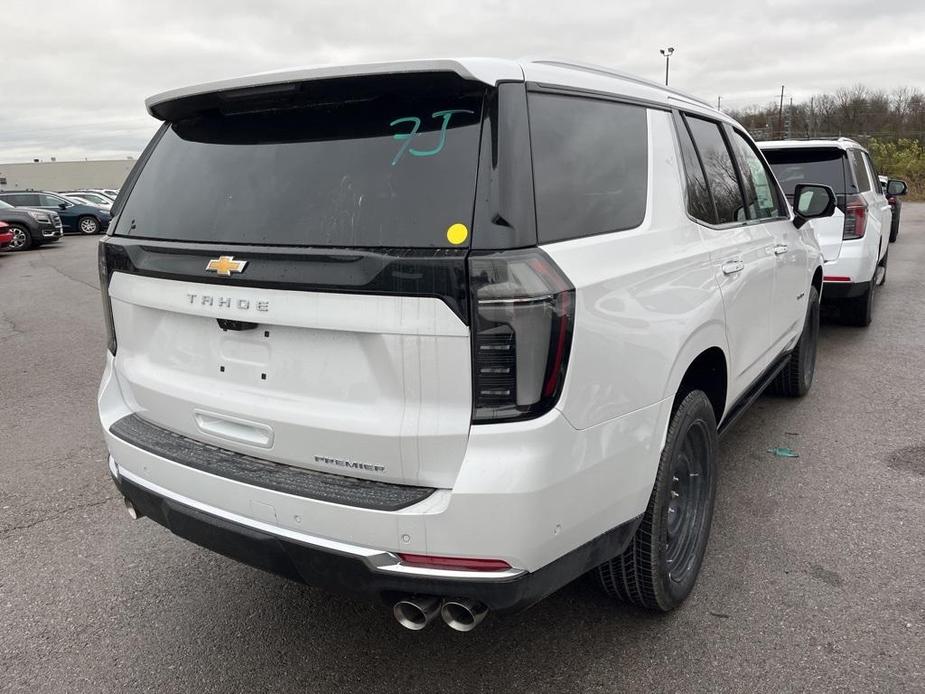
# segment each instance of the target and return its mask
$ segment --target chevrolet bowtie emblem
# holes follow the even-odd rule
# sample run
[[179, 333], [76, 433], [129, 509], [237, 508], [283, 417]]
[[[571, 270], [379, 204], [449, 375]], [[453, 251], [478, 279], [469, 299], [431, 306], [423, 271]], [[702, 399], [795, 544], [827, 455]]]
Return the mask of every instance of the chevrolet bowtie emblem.
[[235, 260], [233, 256], [220, 256], [219, 258], [211, 259], [207, 265], [206, 270], [214, 272], [220, 276], [229, 277], [233, 273], [239, 273], [243, 271], [248, 261], [240, 260]]

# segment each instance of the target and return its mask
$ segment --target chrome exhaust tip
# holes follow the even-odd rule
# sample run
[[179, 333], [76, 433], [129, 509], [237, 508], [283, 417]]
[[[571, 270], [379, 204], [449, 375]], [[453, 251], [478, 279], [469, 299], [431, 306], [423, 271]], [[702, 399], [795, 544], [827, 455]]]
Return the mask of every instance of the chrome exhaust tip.
[[129, 515], [132, 520], [137, 520], [141, 515], [137, 510], [129, 499], [124, 497], [123, 499], [125, 507]]
[[397, 601], [393, 607], [393, 613], [397, 621], [405, 628], [416, 631], [424, 629], [440, 613], [441, 599], [434, 596], [413, 596]]
[[446, 599], [441, 610], [441, 615], [445, 623], [452, 629], [462, 632], [467, 632], [473, 630], [484, 619], [488, 612], [487, 608], [483, 603], [467, 598]]

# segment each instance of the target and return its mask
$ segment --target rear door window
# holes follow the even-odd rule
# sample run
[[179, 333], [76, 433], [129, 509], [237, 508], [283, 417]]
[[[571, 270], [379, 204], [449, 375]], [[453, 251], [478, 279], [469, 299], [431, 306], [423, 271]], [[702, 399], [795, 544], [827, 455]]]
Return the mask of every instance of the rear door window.
[[867, 169], [870, 175], [872, 190], [882, 193], [883, 191], [883, 187], [880, 181], [878, 172], [872, 160], [866, 151], [861, 154], [867, 166]]
[[24, 193], [20, 194], [10, 194], [3, 197], [11, 204], [17, 206], [39, 206], [39, 197], [35, 194], [27, 194]]
[[540, 243], [545, 243], [629, 229], [638, 226], [645, 219], [648, 169], [647, 111], [642, 107], [598, 99], [538, 93], [530, 93], [529, 108], [537, 218], [537, 232]]
[[872, 190], [872, 185], [870, 177], [865, 164], [862, 151], [858, 149], [848, 149], [857, 188], [857, 192], [862, 193]]
[[721, 225], [746, 220], [744, 201], [733, 161], [717, 123], [695, 117], [685, 116], [701, 158], [716, 207], [717, 223]]
[[433, 75], [424, 86], [402, 89], [377, 83], [361, 87], [339, 86], [335, 96], [316, 96], [325, 85], [309, 84], [297, 104], [242, 112], [218, 109], [171, 123], [153, 149], [120, 213], [115, 234], [170, 240], [268, 245], [417, 248], [467, 246], [474, 207], [484, 86], [457, 80], [450, 85]]
[[767, 219], [781, 216], [780, 208], [778, 204], [776, 186], [773, 180], [773, 176], [767, 169], [764, 163], [754, 149], [752, 144], [738, 131], [733, 130], [732, 142], [743, 180], [747, 215], [749, 219]]

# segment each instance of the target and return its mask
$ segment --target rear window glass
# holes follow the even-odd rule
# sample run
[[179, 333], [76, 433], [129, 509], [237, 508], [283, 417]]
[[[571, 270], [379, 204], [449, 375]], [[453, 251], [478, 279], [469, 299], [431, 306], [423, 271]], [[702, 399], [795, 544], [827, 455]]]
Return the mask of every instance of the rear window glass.
[[540, 242], [550, 242], [628, 229], [639, 225], [645, 216], [648, 172], [648, 146], [646, 108], [601, 100], [545, 94], [530, 94], [529, 109], [537, 216], [537, 231]]
[[687, 127], [683, 121], [679, 121], [676, 130], [683, 159], [686, 177], [688, 197], [687, 204], [689, 213], [696, 219], [712, 224], [716, 224], [716, 213], [706, 180], [705, 175]]
[[764, 149], [762, 150], [785, 194], [792, 198], [796, 184], [813, 183], [830, 186], [837, 195], [844, 195], [846, 190], [843, 150], [834, 148], [806, 148]]
[[210, 113], [174, 122], [164, 132], [144, 166], [120, 214], [116, 234], [183, 241], [310, 246], [371, 247], [444, 247], [468, 245], [477, 175], [483, 87], [467, 85], [451, 92], [433, 87], [403, 92], [383, 87], [376, 92], [299, 102], [297, 107], [266, 109], [250, 113]]

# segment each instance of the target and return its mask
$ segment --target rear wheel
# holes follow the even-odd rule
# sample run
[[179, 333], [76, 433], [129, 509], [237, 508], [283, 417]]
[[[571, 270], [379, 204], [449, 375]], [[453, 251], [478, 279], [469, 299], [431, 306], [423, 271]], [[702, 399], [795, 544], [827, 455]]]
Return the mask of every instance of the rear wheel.
[[78, 224], [78, 228], [83, 234], [92, 235], [99, 233], [100, 229], [99, 221], [94, 217], [90, 216], [80, 217]]
[[786, 365], [772, 383], [772, 392], [790, 397], [801, 397], [808, 392], [812, 384], [814, 374], [820, 322], [819, 293], [815, 286], [810, 286], [807, 312], [801, 336]]
[[10, 229], [13, 235], [13, 239], [9, 247], [9, 251], [21, 251], [28, 250], [33, 244], [32, 237], [28, 229], [19, 225], [11, 224]]
[[716, 474], [717, 429], [713, 407], [704, 391], [696, 390], [685, 395], [672, 417], [650, 500], [638, 530], [624, 553], [597, 568], [597, 577], [602, 588], [609, 596], [653, 610], [668, 611], [678, 606], [693, 589], [706, 549], [715, 498]]

